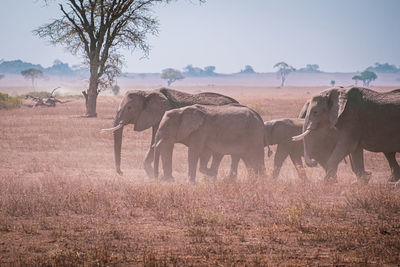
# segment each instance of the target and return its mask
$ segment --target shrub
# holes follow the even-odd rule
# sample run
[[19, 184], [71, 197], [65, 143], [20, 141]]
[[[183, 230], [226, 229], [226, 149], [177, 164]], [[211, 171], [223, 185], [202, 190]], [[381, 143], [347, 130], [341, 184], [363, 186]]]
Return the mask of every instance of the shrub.
[[0, 91], [0, 109], [6, 109], [17, 108], [21, 106], [22, 102], [20, 98], [18, 97], [13, 97], [9, 95], [6, 93], [1, 93]]

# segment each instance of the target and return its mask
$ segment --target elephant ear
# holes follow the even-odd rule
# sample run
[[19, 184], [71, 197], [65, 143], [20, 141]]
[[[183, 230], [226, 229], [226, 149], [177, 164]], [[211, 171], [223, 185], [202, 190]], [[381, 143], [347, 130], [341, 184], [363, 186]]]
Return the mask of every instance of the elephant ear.
[[336, 89], [331, 89], [328, 93], [328, 97], [329, 119], [329, 124], [331, 128], [334, 128], [345, 109], [347, 104], [347, 97], [346, 90], [344, 89], [338, 89], [334, 88]]
[[136, 131], [142, 131], [158, 124], [161, 120], [166, 110], [169, 110], [170, 106], [169, 106], [167, 98], [163, 95], [159, 93], [151, 93], [146, 97], [142, 112], [141, 112], [139, 117], [136, 122], [134, 129]]
[[307, 101], [303, 106], [298, 116], [298, 118], [305, 119], [306, 117], [307, 111], [309, 106], [311, 102], [311, 100], [307, 100]]
[[184, 110], [182, 115], [181, 122], [178, 129], [177, 136], [177, 140], [181, 141], [187, 138], [192, 132], [196, 130], [203, 124], [205, 115], [202, 111], [198, 109], [193, 107], [189, 107]]

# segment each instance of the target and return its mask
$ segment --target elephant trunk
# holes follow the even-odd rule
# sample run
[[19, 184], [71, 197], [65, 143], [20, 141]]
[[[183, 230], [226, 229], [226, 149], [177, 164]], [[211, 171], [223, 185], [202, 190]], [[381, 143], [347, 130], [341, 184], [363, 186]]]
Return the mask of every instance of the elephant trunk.
[[121, 151], [122, 141], [123, 129], [123, 125], [119, 123], [118, 113], [117, 116], [115, 120], [114, 125], [116, 128], [119, 124], [120, 125], [122, 126], [120, 127], [114, 131], [113, 130], [114, 140], [114, 152], [115, 164], [116, 172], [121, 175], [122, 175], [122, 172], [120, 167], [121, 159]]
[[304, 152], [304, 158], [307, 166], [311, 167], [315, 167], [317, 164], [317, 162], [311, 158], [309, 152], [308, 148], [307, 141], [310, 141], [305, 139], [303, 140]]

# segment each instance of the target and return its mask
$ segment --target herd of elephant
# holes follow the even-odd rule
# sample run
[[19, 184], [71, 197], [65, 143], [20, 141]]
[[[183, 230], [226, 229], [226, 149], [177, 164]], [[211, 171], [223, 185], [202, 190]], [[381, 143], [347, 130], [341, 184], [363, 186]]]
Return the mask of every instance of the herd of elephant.
[[128, 91], [123, 98], [116, 114], [113, 128], [102, 130], [114, 132], [114, 150], [116, 171], [120, 174], [122, 136], [124, 126], [134, 124], [134, 131], [142, 131], [151, 127], [152, 131], [151, 144], [144, 161], [144, 169], [150, 178], [158, 178], [159, 160], [161, 156], [163, 171], [162, 180], [172, 181], [172, 159], [174, 143], [182, 143], [188, 147], [188, 173], [189, 181], [195, 183], [198, 164], [200, 172], [212, 176], [217, 175], [220, 162], [224, 155], [231, 155], [230, 179], [236, 179], [238, 164], [241, 159], [249, 170], [257, 174], [264, 174], [264, 148], [268, 146], [268, 157], [271, 153], [269, 145], [277, 145], [274, 161], [273, 178], [277, 178], [284, 160], [289, 156], [295, 167], [300, 179], [308, 181], [302, 161], [303, 156], [308, 167], [313, 167], [319, 164], [325, 171], [325, 181], [331, 183], [337, 182], [337, 169], [340, 162], [348, 156], [354, 173], [360, 182], [368, 183], [371, 174], [364, 167], [363, 149], [374, 152], [383, 152], [389, 164], [391, 171], [390, 182], [400, 182], [400, 168], [396, 160], [396, 152], [400, 152], [400, 89], [388, 92], [380, 93], [367, 88], [357, 87], [332, 87], [314, 96], [305, 103], [297, 118], [278, 119], [264, 122], [257, 112], [230, 97], [211, 92], [192, 94], [165, 88], [148, 91]]

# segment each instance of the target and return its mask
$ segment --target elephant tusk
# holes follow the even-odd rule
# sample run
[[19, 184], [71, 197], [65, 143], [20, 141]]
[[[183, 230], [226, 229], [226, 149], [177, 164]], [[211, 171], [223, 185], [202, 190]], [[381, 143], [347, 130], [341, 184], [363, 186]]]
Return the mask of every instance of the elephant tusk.
[[308, 135], [311, 131], [312, 130], [308, 129], [306, 131], [299, 135], [295, 136], [292, 137], [292, 141], [300, 141], [304, 139], [304, 137]]
[[123, 127], [124, 126], [123, 124], [119, 124], [118, 126], [112, 128], [102, 129], [101, 129], [100, 133], [104, 133], [108, 131], [112, 131], [113, 132]]

